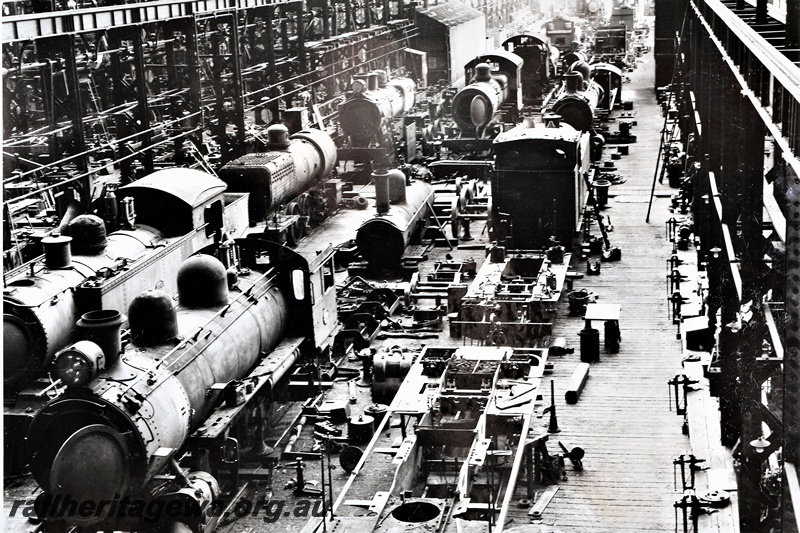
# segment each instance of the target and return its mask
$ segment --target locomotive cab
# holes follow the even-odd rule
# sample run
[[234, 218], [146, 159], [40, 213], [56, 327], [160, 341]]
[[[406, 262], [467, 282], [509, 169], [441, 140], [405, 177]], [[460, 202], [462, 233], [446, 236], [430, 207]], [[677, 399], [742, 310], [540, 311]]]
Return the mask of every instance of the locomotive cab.
[[589, 135], [576, 130], [566, 123], [555, 127], [515, 128], [498, 136], [494, 141], [495, 169], [492, 179], [492, 216], [499, 239], [505, 239], [508, 247], [518, 249], [541, 249], [550, 246], [554, 239], [569, 249], [586, 200], [584, 172], [589, 166]]

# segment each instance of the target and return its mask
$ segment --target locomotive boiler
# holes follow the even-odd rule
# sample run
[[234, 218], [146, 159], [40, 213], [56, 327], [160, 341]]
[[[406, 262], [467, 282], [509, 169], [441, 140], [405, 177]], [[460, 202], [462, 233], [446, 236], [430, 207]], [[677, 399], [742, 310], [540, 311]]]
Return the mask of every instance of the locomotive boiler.
[[377, 214], [363, 223], [358, 229], [356, 235], [356, 245], [361, 255], [370, 265], [383, 267], [398, 265], [406, 247], [422, 228], [428, 219], [433, 203], [433, 187], [424, 181], [416, 181], [406, 186], [406, 178], [402, 171], [396, 169], [391, 171], [379, 169], [371, 174], [375, 184], [376, 208]]
[[[131, 343], [120, 353], [119, 324], [61, 350], [56, 357], [57, 376], [68, 386], [63, 394], [46, 404], [33, 420], [28, 435], [31, 470], [43, 493], [36, 507], [41, 518], [99, 528], [138, 529], [143, 525], [108, 509], [90, 516], [48, 516], [44, 503], [60, 497], [93, 502], [128, 497], [149, 501], [182, 499], [201, 511], [216, 494], [217, 481], [212, 475], [217, 471], [228, 428], [256, 401], [270, 401], [271, 391], [299, 356], [301, 344], [313, 350], [325, 349], [334, 326], [312, 329], [314, 306], [327, 306], [327, 313], [336, 312], [335, 291], [314, 278], [322, 273], [314, 265], [285, 247], [262, 240], [241, 239], [233, 246], [243, 263], [227, 270], [220, 260], [208, 255], [193, 256], [184, 262], [177, 276], [178, 308], [163, 291], [149, 291], [135, 298], [128, 311]], [[167, 518], [187, 525], [191, 530], [206, 530], [211, 516], [190, 512], [187, 517], [171, 515]], [[186, 473], [175, 459], [189, 455], [193, 465], [209, 465]], [[224, 400], [225, 414], [208, 419]], [[162, 522], [150, 527], [170, 527]]]
[[337, 161], [336, 147], [330, 136], [320, 130], [306, 129], [289, 136], [288, 129], [283, 124], [275, 124], [267, 129], [267, 152], [246, 154], [224, 165], [220, 171], [219, 176], [229, 186], [230, 190], [250, 193], [248, 207], [251, 226], [266, 220], [269, 214], [310, 188], [315, 184], [329, 176]]
[[505, 240], [507, 247], [518, 249], [540, 249], [550, 247], [555, 240], [569, 250], [575, 230], [579, 227], [582, 208], [586, 201], [586, 174], [591, 166], [589, 134], [559, 122], [557, 117], [549, 117], [547, 127], [528, 128], [520, 126], [499, 135], [494, 141], [495, 171], [492, 177], [492, 220], [498, 240]]
[[[107, 234], [104, 221], [92, 214], [76, 217], [69, 225], [70, 236], [55, 235], [43, 239], [46, 253], [43, 257], [6, 274], [3, 301], [4, 341], [4, 382], [6, 395], [12, 394], [30, 380], [40, 376], [57, 351], [77, 338], [76, 321], [83, 313], [93, 310], [126, 308], [132, 296], [147, 289], [175, 290], [174, 277], [181, 262], [192, 253], [220, 239], [223, 233], [237, 237], [247, 226], [245, 209], [236, 210], [244, 201], [244, 195], [224, 195], [225, 183], [198, 170], [178, 168], [156, 172], [116, 191], [121, 200], [121, 229]], [[228, 208], [223, 216], [223, 207], [227, 202]]]
[[584, 62], [577, 62], [570, 67], [570, 71], [564, 75], [564, 83], [561, 89], [557, 94], [551, 107], [551, 112], [562, 116], [563, 121], [580, 131], [590, 131], [595, 117], [595, 111], [604, 96], [602, 87], [590, 79], [591, 67]]
[[386, 137], [389, 132], [387, 125], [392, 119], [409, 111], [415, 104], [415, 82], [409, 78], [396, 78], [388, 80], [385, 71], [379, 70], [355, 79], [352, 85], [352, 96], [339, 106], [339, 122], [350, 148], [368, 148], [382, 146], [391, 148], [392, 144]]
[[465, 135], [478, 137], [480, 132], [494, 120], [516, 123], [522, 106], [523, 84], [522, 71], [523, 59], [516, 54], [501, 50], [488, 54], [482, 55], [465, 65], [466, 78], [470, 80], [469, 84], [457, 92], [452, 102], [453, 119]]

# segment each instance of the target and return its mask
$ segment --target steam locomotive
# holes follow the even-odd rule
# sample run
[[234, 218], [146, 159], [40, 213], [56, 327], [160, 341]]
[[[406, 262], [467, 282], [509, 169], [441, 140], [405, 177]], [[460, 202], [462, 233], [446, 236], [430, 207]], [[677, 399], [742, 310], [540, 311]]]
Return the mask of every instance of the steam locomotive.
[[545, 22], [543, 25], [544, 32], [554, 46], [563, 53], [573, 50], [576, 42], [580, 42], [583, 36], [583, 32], [578, 19], [562, 14], [560, 14], [550, 20]]
[[434, 194], [432, 186], [425, 181], [417, 181], [407, 184], [406, 176], [398, 169], [391, 170], [377, 169], [371, 174], [375, 185], [376, 207], [377, 214], [365, 221], [358, 229], [356, 235], [356, 245], [362, 257], [372, 266], [381, 267], [396, 265], [400, 262], [403, 252], [413, 237], [417, 235], [426, 222], [432, 209]]
[[523, 87], [523, 92], [522, 96], [524, 105], [535, 104], [541, 100], [555, 80], [560, 53], [558, 49], [551, 45], [549, 38], [540, 34], [520, 34], [507, 39], [502, 46], [506, 51], [519, 56], [524, 61], [521, 80]]
[[77, 338], [76, 320], [85, 312], [102, 309], [126, 308], [132, 296], [146, 289], [175, 290], [174, 277], [181, 262], [192, 253], [221, 239], [223, 234], [238, 236], [247, 228], [244, 195], [226, 195], [224, 182], [197, 170], [177, 168], [156, 172], [117, 190], [122, 208], [118, 230], [107, 234], [104, 220], [92, 215], [77, 216], [69, 225], [70, 236], [55, 235], [43, 239], [45, 256], [5, 274], [4, 307], [4, 383], [6, 396], [14, 394], [25, 384], [38, 377], [57, 351]]
[[[218, 174], [232, 191], [249, 192], [248, 211], [250, 226], [249, 235], [261, 233], [264, 237], [293, 245], [308, 232], [310, 226], [316, 225], [335, 209], [335, 202], [327, 198], [322, 182], [330, 176], [337, 163], [336, 147], [330, 135], [320, 130], [310, 129], [302, 130], [290, 136], [287, 128], [280, 123], [267, 128], [266, 152], [252, 153], [240, 157], [224, 165]], [[282, 216], [274, 216], [282, 210]]]
[[[260, 413], [268, 413], [272, 395], [289, 368], [304, 354], [324, 354], [330, 346], [338, 323], [327, 318], [336, 312], [335, 288], [324, 280], [332, 253], [331, 248], [311, 261], [283, 246], [263, 240], [239, 239], [216, 250], [222, 261], [210, 255], [196, 255], [184, 261], [177, 275], [178, 307], [161, 291], [148, 291], [137, 296], [128, 309], [131, 342], [124, 346], [120, 341], [118, 313], [111, 311], [96, 319], [100, 323], [83, 339], [58, 352], [55, 358], [56, 373], [68, 389], [44, 406], [33, 419], [28, 436], [30, 467], [43, 492], [36, 502], [37, 514], [57, 527], [75, 525], [107, 530], [211, 530], [220, 516], [209, 509], [219, 492], [219, 483], [226, 472], [235, 477], [237, 444], [264, 448], [263, 436], [255, 429], [269, 423]], [[110, 498], [167, 503], [173, 511], [153, 523], [140, 523], [141, 518], [107, 506], [92, 514], [62, 515], [52, 503], [67, 498], [79, 502], [108, 502]], [[238, 440], [228, 438], [237, 429]]]
[[367, 74], [356, 76], [351, 87], [352, 93], [339, 107], [339, 121], [345, 140], [343, 148], [340, 152], [340, 159], [371, 161], [377, 158], [383, 163], [390, 163], [394, 161], [394, 137], [391, 120], [411, 110], [415, 103], [415, 83], [412, 79], [400, 77], [389, 80], [386, 71], [378, 70]]
[[583, 207], [587, 199], [587, 186], [591, 163], [591, 139], [589, 134], [562, 122], [558, 115], [545, 116], [547, 127], [531, 127], [519, 126], [501, 134], [494, 140], [495, 170], [492, 176], [492, 222], [497, 239], [506, 243], [506, 247], [518, 249], [542, 249], [559, 243], [570, 249], [574, 234], [580, 223]]
[[551, 112], [562, 116], [566, 123], [581, 131], [591, 131], [597, 108], [604, 96], [602, 87], [591, 79], [592, 67], [583, 61], [578, 61], [569, 66], [569, 71], [563, 75], [564, 82], [555, 95], [549, 107]]

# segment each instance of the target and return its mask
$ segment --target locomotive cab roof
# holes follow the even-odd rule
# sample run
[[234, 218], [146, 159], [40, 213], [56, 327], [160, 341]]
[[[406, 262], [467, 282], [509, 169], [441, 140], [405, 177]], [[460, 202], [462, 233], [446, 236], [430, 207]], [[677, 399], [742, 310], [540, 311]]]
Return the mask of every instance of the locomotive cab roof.
[[218, 209], [221, 213], [223, 194], [227, 186], [222, 180], [198, 170], [183, 168], [173, 168], [158, 171], [119, 189], [118, 198], [133, 197], [136, 215], [136, 223], [151, 226], [158, 229], [167, 237], [183, 235], [199, 228], [208, 221], [205, 211], [219, 202]]
[[176, 200], [186, 204], [191, 207], [197, 207], [224, 192], [227, 186], [223, 181], [202, 171], [186, 168], [173, 168], [158, 171], [120, 188], [124, 196], [135, 195], [138, 191], [147, 189], [171, 196]]
[[556, 141], [577, 142], [582, 133], [566, 123], [562, 123], [560, 127], [556, 128], [540, 127], [528, 128], [518, 127], [502, 133], [497, 136], [492, 144], [496, 145], [502, 145], [516, 142], [533, 140], [546, 141]]

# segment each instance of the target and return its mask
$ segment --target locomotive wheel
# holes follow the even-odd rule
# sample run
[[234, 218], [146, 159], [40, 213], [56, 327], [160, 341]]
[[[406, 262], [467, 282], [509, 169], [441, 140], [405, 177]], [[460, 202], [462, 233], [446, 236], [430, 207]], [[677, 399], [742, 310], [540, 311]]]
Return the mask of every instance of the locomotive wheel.
[[417, 292], [417, 288], [419, 281], [419, 273], [415, 272], [412, 276], [408, 285], [404, 293], [404, 302], [407, 307], [411, 305], [412, 301], [412, 297], [411, 295]]
[[468, 206], [474, 197], [472, 187], [466, 186], [462, 188], [459, 197], [459, 206], [461, 212], [466, 212]]
[[454, 198], [451, 207], [450, 218], [450, 222], [451, 232], [454, 239], [459, 239], [461, 235], [461, 225], [459, 216], [461, 211], [460, 206], [460, 198]]
[[301, 229], [304, 237], [308, 235], [310, 231], [310, 222], [311, 212], [313, 208], [313, 203], [309, 193], [303, 193], [298, 199], [298, 203], [301, 216], [303, 217], [303, 221]]
[[300, 207], [297, 202], [291, 202], [286, 206], [285, 213], [287, 216], [296, 215], [300, 217], [287, 229], [287, 241], [290, 246], [296, 246], [299, 241], [304, 235], [303, 225], [304, 225], [306, 221], [302, 216], [300, 211]]

